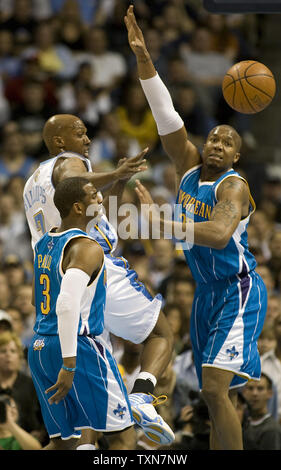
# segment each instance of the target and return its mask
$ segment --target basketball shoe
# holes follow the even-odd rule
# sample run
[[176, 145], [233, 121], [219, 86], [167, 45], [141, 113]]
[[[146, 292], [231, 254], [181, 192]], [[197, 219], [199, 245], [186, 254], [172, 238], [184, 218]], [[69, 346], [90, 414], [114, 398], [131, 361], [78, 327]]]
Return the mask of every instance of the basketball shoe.
[[167, 396], [161, 396], [157, 398], [152, 395], [143, 393], [134, 393], [129, 395], [129, 400], [131, 405], [132, 413], [135, 423], [141, 427], [147, 438], [160, 445], [166, 445], [170, 444], [174, 441], [175, 437], [173, 432], [169, 426], [157, 412], [154, 407], [162, 403], [167, 400]]

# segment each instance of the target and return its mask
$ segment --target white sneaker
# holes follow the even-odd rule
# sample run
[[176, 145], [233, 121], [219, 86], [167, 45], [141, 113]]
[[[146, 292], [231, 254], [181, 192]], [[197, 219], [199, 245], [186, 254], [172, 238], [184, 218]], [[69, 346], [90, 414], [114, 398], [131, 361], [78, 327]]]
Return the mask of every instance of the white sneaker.
[[154, 396], [143, 393], [134, 393], [129, 395], [129, 400], [131, 405], [132, 413], [134, 420], [142, 429], [147, 438], [160, 445], [166, 445], [170, 444], [174, 441], [175, 437], [173, 432], [169, 426], [157, 412], [153, 405], [157, 405], [166, 401], [167, 397], [163, 396], [156, 398]]

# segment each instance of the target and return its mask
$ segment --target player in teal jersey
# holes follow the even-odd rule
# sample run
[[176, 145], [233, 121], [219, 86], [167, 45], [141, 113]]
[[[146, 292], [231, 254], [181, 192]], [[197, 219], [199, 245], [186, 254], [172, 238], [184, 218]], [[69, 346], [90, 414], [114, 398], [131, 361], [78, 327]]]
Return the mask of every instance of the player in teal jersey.
[[[79, 177], [64, 179], [57, 187], [53, 198], [62, 220], [59, 228], [55, 228], [48, 232], [36, 243], [34, 251], [34, 301], [36, 309], [35, 335], [29, 348], [28, 359], [32, 377], [40, 403], [45, 426], [50, 437], [50, 443], [44, 448], [49, 450], [68, 449], [75, 449], [82, 429], [93, 429], [97, 431], [112, 433], [130, 428], [134, 423], [125, 386], [118, 371], [118, 367], [110, 352], [97, 338], [102, 332], [104, 327], [104, 311], [106, 296], [106, 274], [103, 249], [97, 242], [87, 235], [86, 228], [92, 217], [100, 212], [102, 197], [87, 179]], [[91, 205], [94, 210], [91, 216], [87, 215], [87, 210]]]
[[153, 113], [164, 149], [174, 162], [176, 169], [178, 193], [177, 202], [180, 208], [176, 221], [166, 224], [157, 211], [153, 213], [153, 200], [144, 186], [139, 181], [136, 190], [141, 202], [148, 205], [156, 223], [160, 222], [162, 228], [173, 227], [173, 233], [181, 232], [188, 243], [184, 245], [184, 253], [197, 285], [193, 305], [190, 329], [194, 357], [200, 389], [208, 406], [211, 423], [210, 449], [237, 450], [242, 449], [242, 430], [236, 411], [237, 389], [249, 379], [258, 379], [260, 375], [260, 360], [257, 348], [257, 340], [262, 328], [265, 316], [267, 295], [264, 283], [255, 271], [256, 262], [248, 248], [246, 231], [250, 216], [255, 208], [247, 183], [232, 167], [240, 158], [241, 139], [236, 130], [227, 125], [218, 126], [209, 133], [202, 154], [188, 138], [184, 123], [174, 108], [169, 92], [156, 71], [146, 46], [142, 32], [137, 23], [133, 11], [133, 6], [129, 6], [125, 19], [130, 47], [136, 56], [140, 82]]

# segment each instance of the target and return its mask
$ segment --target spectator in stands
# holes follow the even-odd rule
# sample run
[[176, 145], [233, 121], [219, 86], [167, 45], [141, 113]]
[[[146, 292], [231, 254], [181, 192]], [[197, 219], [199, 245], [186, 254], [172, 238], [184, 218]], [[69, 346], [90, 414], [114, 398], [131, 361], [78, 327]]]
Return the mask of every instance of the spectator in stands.
[[274, 323], [270, 324], [266, 321], [262, 331], [258, 340], [258, 347], [260, 355], [262, 356], [270, 351], [274, 351], [276, 347], [276, 339], [273, 324]]
[[266, 286], [268, 295], [270, 295], [274, 292], [275, 284], [274, 276], [273, 276], [271, 271], [267, 264], [258, 264], [256, 268], [256, 272], [261, 276]]
[[11, 292], [9, 288], [9, 286], [6, 275], [5, 276], [4, 272], [0, 271], [0, 309], [4, 309], [4, 310], [10, 305], [11, 297]]
[[177, 355], [181, 353], [184, 349], [185, 345], [184, 339], [186, 331], [186, 327], [182, 310], [178, 303], [166, 303], [163, 308], [163, 310], [173, 333], [174, 339], [174, 353]]
[[25, 210], [24, 209], [23, 197], [22, 197], [24, 185], [25, 185], [26, 177], [18, 176], [17, 175], [9, 178], [8, 182], [3, 187], [4, 191], [13, 196], [15, 202], [15, 206], [16, 210], [21, 211]]
[[100, 88], [106, 91], [112, 91], [118, 89], [127, 72], [127, 65], [123, 56], [118, 52], [109, 49], [108, 38], [105, 30], [97, 27], [90, 28], [85, 37], [85, 52], [79, 53], [77, 57], [79, 64], [86, 62], [90, 63], [92, 68], [92, 85]]
[[53, 77], [63, 80], [70, 79], [77, 73], [77, 63], [71, 50], [66, 46], [57, 42], [54, 25], [51, 20], [46, 20], [41, 22], [36, 26], [35, 35], [35, 44], [23, 50], [22, 57], [25, 58], [37, 56], [41, 70]]
[[[17, 121], [19, 124], [21, 129], [27, 133], [36, 132], [40, 132], [40, 136], [42, 140], [42, 131], [44, 124], [50, 113], [50, 108], [46, 100], [45, 91], [44, 86], [40, 80], [31, 80], [25, 82], [23, 85], [23, 99], [21, 104], [15, 106], [12, 112], [12, 119]], [[54, 106], [52, 112], [57, 111]]]
[[15, 202], [13, 196], [9, 194], [2, 194], [0, 197], [0, 218], [1, 222], [0, 227], [0, 237], [3, 242], [3, 252], [4, 256], [11, 254], [17, 255], [22, 261], [28, 259], [32, 259], [32, 252], [30, 248], [30, 241], [23, 212], [18, 212], [16, 209]]
[[22, 316], [19, 309], [15, 308], [17, 307], [8, 306], [5, 311], [6, 311], [10, 318], [11, 319], [12, 329], [21, 340], [24, 330], [24, 325], [23, 321]]
[[171, 280], [171, 284], [167, 290], [166, 300], [177, 303], [180, 305], [183, 311], [184, 317], [183, 321], [186, 328], [186, 332], [189, 332], [189, 324], [194, 294], [194, 283], [190, 279], [186, 278], [181, 278], [177, 279]]
[[4, 258], [3, 265], [3, 269], [5, 272], [9, 287], [11, 291], [13, 298], [16, 294], [18, 289], [26, 280], [26, 274], [24, 268], [23, 262], [16, 255], [10, 254]]
[[262, 370], [273, 382], [277, 389], [278, 397], [278, 419], [281, 424], [281, 313], [275, 319], [273, 326], [275, 334], [276, 343], [276, 347], [261, 356], [261, 366]]
[[175, 90], [173, 95], [175, 106], [184, 122], [188, 127], [192, 142], [202, 147], [203, 143], [208, 134], [217, 124], [216, 120], [209, 114], [206, 111], [198, 99], [195, 87], [190, 83], [186, 82], [179, 86]]
[[8, 123], [2, 128], [2, 147], [0, 155], [0, 184], [8, 183], [11, 177], [18, 176], [27, 179], [35, 168], [35, 160], [25, 153], [23, 134], [20, 131], [17, 124], [13, 131], [9, 131]]
[[15, 333], [6, 331], [0, 334], [0, 392], [8, 394], [15, 400], [18, 406], [19, 415], [19, 419], [18, 423], [25, 431], [30, 432], [40, 429], [42, 421], [40, 422], [39, 406], [35, 390], [31, 378], [22, 372], [23, 350], [21, 342]]
[[223, 54], [235, 64], [240, 52], [239, 42], [235, 34], [229, 29], [225, 15], [219, 14], [208, 14], [205, 22], [206, 26], [212, 34], [211, 41], [211, 49], [218, 52]]
[[13, 43], [13, 37], [12, 30], [4, 29], [0, 29], [0, 74], [4, 80], [4, 82], [11, 77], [17, 76], [20, 71], [21, 62], [19, 58], [14, 54]]
[[134, 82], [128, 84], [125, 91], [125, 95], [116, 111], [116, 115], [118, 120], [121, 131], [131, 138], [136, 138], [141, 148], [149, 147], [151, 151], [158, 142], [158, 135], [155, 121], [149, 108], [142, 90], [138, 83]]
[[164, 3], [161, 14], [154, 19], [154, 25], [160, 32], [165, 53], [169, 55], [170, 57], [175, 54], [183, 42], [189, 40], [190, 36], [193, 32], [196, 26], [193, 20], [189, 15], [185, 7], [184, 2], [178, 2], [172, 2]]
[[168, 239], [161, 238], [158, 240], [152, 240], [152, 253], [150, 259], [150, 277], [152, 285], [155, 290], [158, 290], [158, 288], [163, 279], [167, 277], [173, 267], [174, 257], [174, 247], [172, 241]]
[[249, 405], [249, 417], [248, 426], [243, 431], [244, 450], [281, 450], [281, 426], [270, 414], [268, 410], [267, 404], [272, 395], [272, 380], [264, 373], [262, 373], [260, 381], [248, 381], [244, 388], [243, 394]]
[[266, 317], [266, 325], [274, 325], [274, 323], [276, 319], [281, 313], [281, 293], [276, 292], [278, 293], [273, 293], [268, 296], [268, 301]]
[[24, 328], [23, 335], [22, 333], [21, 339], [25, 347], [28, 347], [32, 338], [34, 333], [33, 328], [35, 321], [35, 308], [32, 304], [32, 286], [26, 283], [19, 286], [18, 287], [15, 294], [13, 299], [12, 306], [17, 308], [20, 312], [23, 320]]
[[269, 267], [274, 277], [275, 284], [279, 283], [278, 282], [278, 277], [281, 270], [281, 230], [276, 230], [273, 234], [270, 241], [270, 245], [271, 257], [268, 263], [268, 267]]
[[181, 51], [182, 57], [185, 62], [193, 81], [194, 85], [196, 85], [198, 93], [203, 104], [211, 115], [215, 115], [221, 93], [221, 83], [224, 76], [227, 71], [231, 66], [233, 62], [222, 54], [221, 52], [216, 52], [211, 49], [211, 34], [207, 28], [203, 27], [197, 27], [192, 36], [190, 43], [184, 44]]
[[3, 332], [7, 331], [11, 331], [13, 330], [12, 319], [8, 312], [3, 310], [0, 310], [0, 334]]
[[17, 405], [14, 399], [7, 394], [0, 394], [0, 398], [1, 408], [3, 411], [3, 415], [4, 422], [1, 418], [0, 427], [0, 450], [40, 450], [42, 446], [38, 440], [25, 430], [17, 423], [19, 415]]
[[15, 0], [13, 3], [13, 9], [10, 16], [7, 20], [3, 22], [1, 26], [13, 32], [13, 36], [15, 43], [16, 54], [20, 54], [21, 50], [26, 47], [32, 44], [34, 37], [34, 33], [36, 25], [36, 22], [33, 16], [32, 4], [32, 0]]
[[269, 217], [267, 213], [262, 210], [258, 209], [253, 213], [253, 215], [250, 222], [251, 226], [255, 228], [255, 232], [258, 239], [259, 245], [262, 250], [265, 262], [269, 261], [271, 254], [269, 246], [271, 237], [273, 233], [274, 227], [274, 223]]
[[79, 6], [76, 1], [70, 0], [65, 1], [63, 6], [59, 13], [55, 18], [55, 25], [57, 33], [58, 42], [66, 46], [75, 53], [77, 51], [82, 51], [84, 48], [84, 35], [87, 29], [85, 24], [82, 18]]

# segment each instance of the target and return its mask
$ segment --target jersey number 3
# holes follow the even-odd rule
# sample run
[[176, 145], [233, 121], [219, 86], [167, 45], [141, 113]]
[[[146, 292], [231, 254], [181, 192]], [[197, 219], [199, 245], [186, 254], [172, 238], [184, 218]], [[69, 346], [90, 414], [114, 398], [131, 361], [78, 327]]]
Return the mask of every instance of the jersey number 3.
[[42, 314], [46, 315], [49, 313], [50, 309], [50, 280], [47, 274], [41, 274], [40, 277], [40, 285], [44, 286], [43, 287], [43, 289], [42, 293], [44, 297], [42, 302], [41, 303], [41, 310]]

